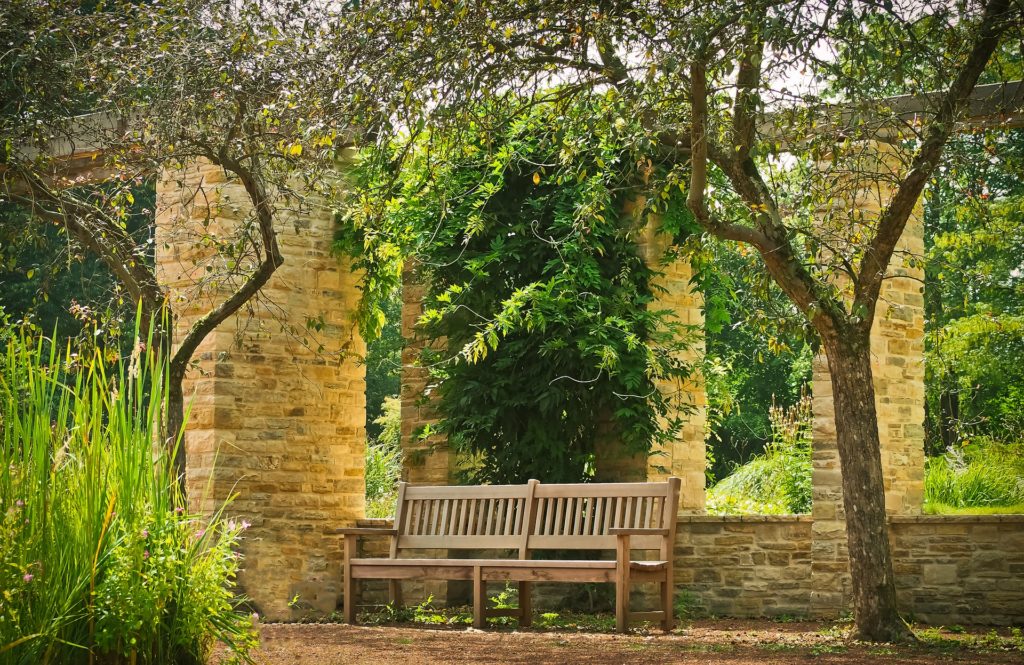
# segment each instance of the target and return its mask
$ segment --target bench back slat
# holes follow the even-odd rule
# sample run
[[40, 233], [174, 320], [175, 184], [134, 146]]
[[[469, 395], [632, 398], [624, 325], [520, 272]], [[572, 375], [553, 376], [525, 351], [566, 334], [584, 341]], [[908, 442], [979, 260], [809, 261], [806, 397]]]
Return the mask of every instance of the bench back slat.
[[[526, 485], [480, 486], [415, 486], [400, 484], [395, 524], [399, 535], [393, 542], [391, 554], [394, 558], [400, 549], [519, 549], [519, 558], [528, 558], [530, 550], [539, 549], [587, 550], [616, 548], [616, 537], [608, 532], [616, 527], [669, 529], [674, 533], [675, 513], [679, 484], [678, 478], [668, 482], [640, 483], [543, 484], [532, 480]], [[638, 550], [664, 548], [665, 538], [655, 535], [632, 536], [631, 545]]]
[[402, 483], [399, 491], [402, 497], [397, 509], [395, 522], [398, 536], [395, 540], [395, 550], [412, 548], [435, 549], [519, 549], [523, 545], [522, 532], [527, 510], [527, 485], [509, 486], [412, 486]]

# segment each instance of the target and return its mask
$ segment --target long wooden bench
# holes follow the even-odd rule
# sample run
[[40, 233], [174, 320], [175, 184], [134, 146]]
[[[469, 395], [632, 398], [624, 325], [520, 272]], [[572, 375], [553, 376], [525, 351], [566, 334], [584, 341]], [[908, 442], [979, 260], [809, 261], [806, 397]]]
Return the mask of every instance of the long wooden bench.
[[[473, 580], [473, 625], [482, 629], [488, 616], [517, 615], [521, 626], [529, 626], [531, 614], [530, 584], [534, 582], [607, 582], [615, 584], [617, 630], [625, 631], [631, 620], [659, 621], [666, 630], [673, 628], [673, 548], [680, 482], [676, 477], [665, 482], [588, 484], [542, 484], [532, 479], [525, 485], [487, 486], [399, 486], [394, 528], [341, 528], [329, 532], [344, 535], [344, 620], [355, 623], [354, 585], [357, 579], [388, 579], [391, 602], [401, 603], [399, 579]], [[491, 581], [518, 582], [520, 607], [515, 611], [487, 609], [486, 584]], [[629, 612], [629, 585], [646, 582], [660, 583], [660, 610], [652, 612]], [[469, 559], [401, 557], [410, 550], [502, 550], [507, 556]], [[536, 551], [587, 550], [614, 550], [615, 559], [589, 560], [534, 559], [531, 555]], [[382, 558], [357, 558], [358, 538], [374, 535], [390, 536], [390, 555]], [[658, 551], [656, 560], [633, 559], [633, 550]]]

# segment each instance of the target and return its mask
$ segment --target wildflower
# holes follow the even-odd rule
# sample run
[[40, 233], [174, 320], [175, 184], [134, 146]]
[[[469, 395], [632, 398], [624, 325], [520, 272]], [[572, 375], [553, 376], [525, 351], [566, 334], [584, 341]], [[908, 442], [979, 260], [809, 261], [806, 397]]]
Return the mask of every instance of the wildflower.
[[143, 559], [145, 560], [149, 558], [150, 556], [150, 554], [148, 550], [144, 550], [143, 555]]
[[245, 520], [244, 519], [241, 523], [241, 528], [242, 530], [246, 530], [250, 528], [251, 524], [249, 521]]
[[15, 505], [18, 507], [23, 507], [25, 504], [23, 500], [19, 499], [15, 501]]
[[198, 538], [202, 538], [205, 534], [205, 529], [199, 529], [196, 533], [196, 537]]
[[24, 582], [28, 583], [32, 581], [34, 579], [34, 575], [30, 573], [24, 573], [23, 578]]
[[141, 533], [141, 538], [145, 539], [149, 537], [149, 534], [148, 529], [143, 529]]
[[179, 506], [175, 508], [175, 513], [180, 515], [184, 513], [184, 508]]

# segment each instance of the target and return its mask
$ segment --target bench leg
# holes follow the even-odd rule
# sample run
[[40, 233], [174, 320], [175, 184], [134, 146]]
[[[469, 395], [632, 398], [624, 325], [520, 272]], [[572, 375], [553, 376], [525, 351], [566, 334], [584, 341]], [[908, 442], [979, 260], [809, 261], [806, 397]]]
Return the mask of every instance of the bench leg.
[[630, 548], [628, 536], [620, 536], [617, 540], [616, 592], [616, 631], [621, 632], [627, 632], [629, 620], [630, 572]]
[[402, 593], [400, 580], [388, 580], [389, 601], [395, 608], [402, 607]]
[[485, 628], [486, 592], [486, 585], [482, 578], [481, 566], [474, 566], [473, 571], [473, 627], [479, 629]]
[[519, 627], [530, 627], [532, 624], [532, 610], [531, 587], [530, 582], [518, 582], [519, 611]]
[[351, 562], [356, 544], [356, 538], [352, 536], [346, 536], [344, 540], [343, 565], [343, 619], [345, 623], [352, 624], [356, 624], [356, 606], [354, 590], [354, 581], [352, 575]]
[[662, 622], [662, 628], [666, 631], [671, 631], [674, 627], [674, 621], [673, 590], [674, 586], [671, 579], [667, 579], [666, 581], [661, 583], [661, 603], [664, 614]]

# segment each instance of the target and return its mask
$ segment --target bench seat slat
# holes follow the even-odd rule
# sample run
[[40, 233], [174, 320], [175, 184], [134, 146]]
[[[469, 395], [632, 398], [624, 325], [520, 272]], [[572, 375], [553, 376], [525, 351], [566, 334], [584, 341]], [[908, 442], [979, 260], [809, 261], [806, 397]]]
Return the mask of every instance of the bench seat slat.
[[422, 535], [406, 536], [398, 535], [398, 549], [418, 548], [427, 549], [519, 549], [522, 539], [519, 535], [472, 535], [460, 536], [438, 535]]

